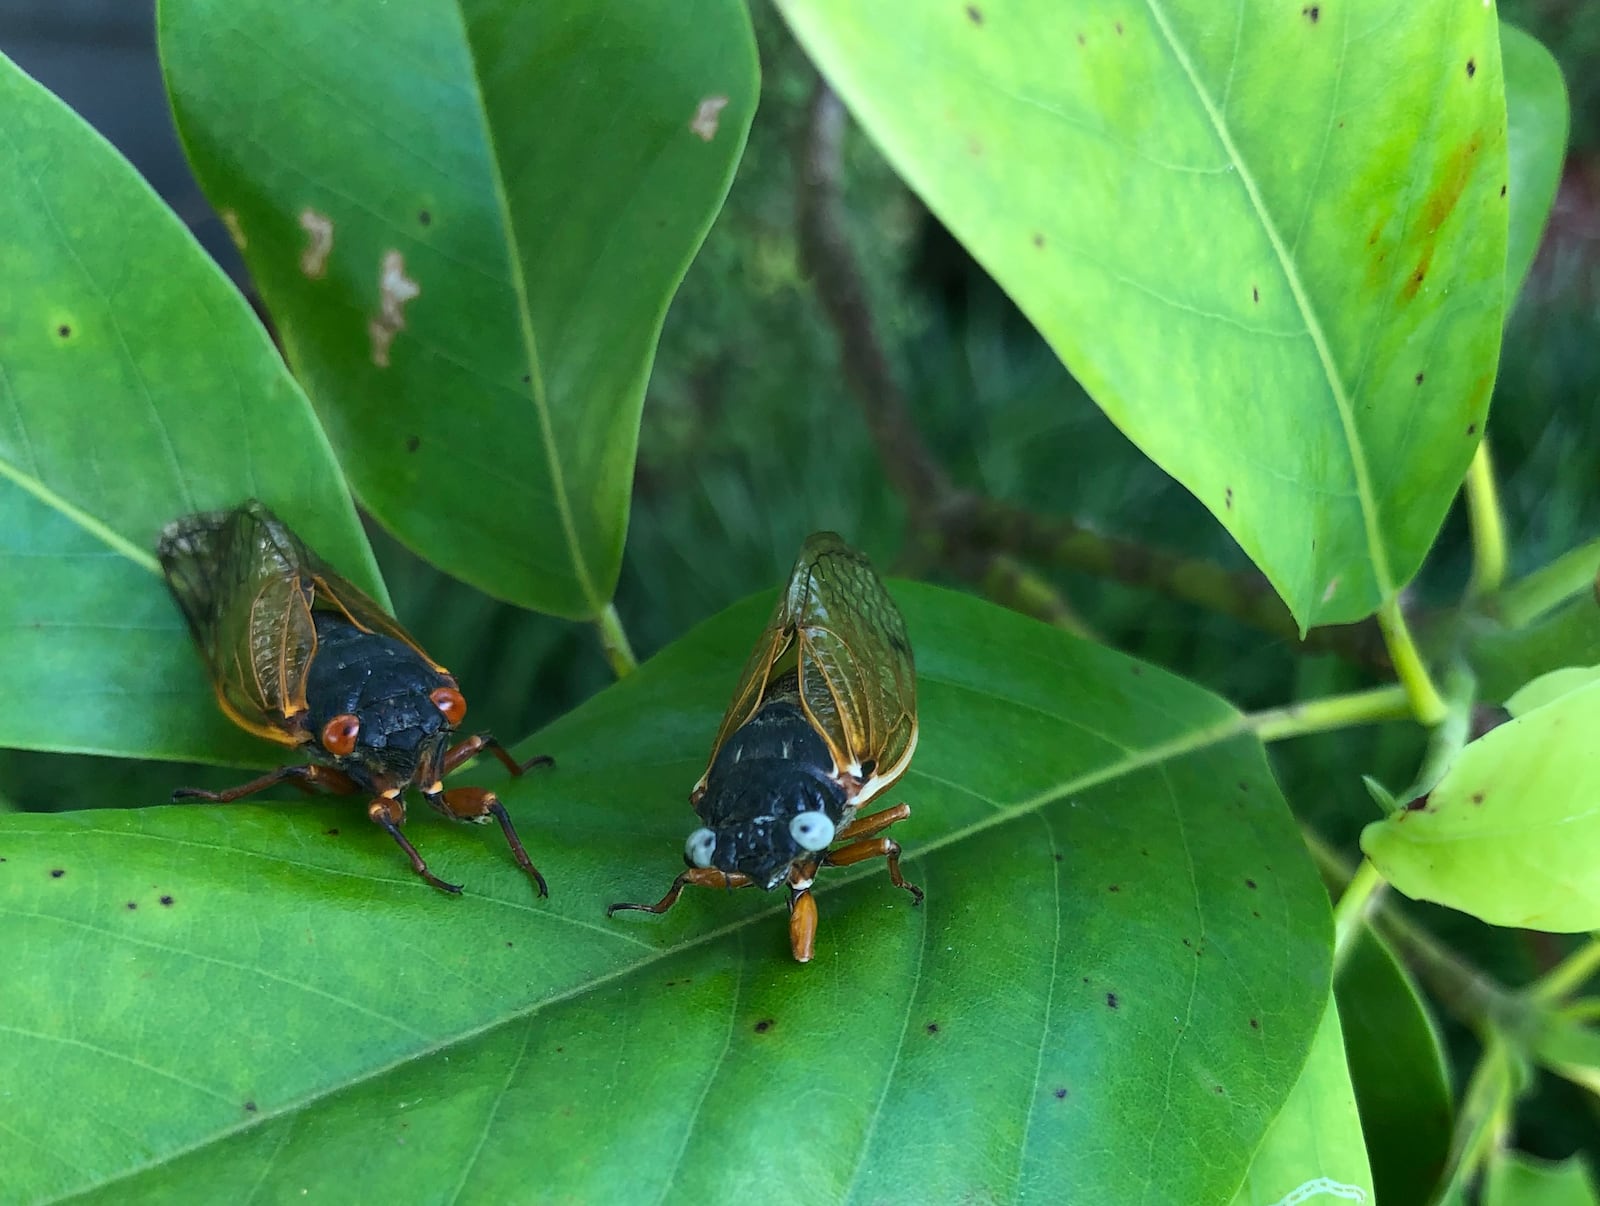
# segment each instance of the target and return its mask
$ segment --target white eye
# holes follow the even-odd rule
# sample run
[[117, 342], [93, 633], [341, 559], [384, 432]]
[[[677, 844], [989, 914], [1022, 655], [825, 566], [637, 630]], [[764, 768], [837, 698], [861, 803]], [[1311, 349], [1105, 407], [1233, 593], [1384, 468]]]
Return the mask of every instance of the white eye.
[[835, 833], [835, 825], [823, 811], [805, 811], [794, 817], [790, 826], [792, 836], [803, 849], [813, 852], [823, 850], [833, 841]]
[[703, 827], [694, 831], [688, 836], [685, 847], [686, 855], [694, 866], [705, 869], [711, 865], [712, 857], [716, 844], [715, 833], [709, 828]]

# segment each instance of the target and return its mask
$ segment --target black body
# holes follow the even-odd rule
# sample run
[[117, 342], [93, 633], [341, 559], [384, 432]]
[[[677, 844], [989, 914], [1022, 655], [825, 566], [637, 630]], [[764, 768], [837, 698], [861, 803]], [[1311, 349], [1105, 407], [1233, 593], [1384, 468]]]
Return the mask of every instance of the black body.
[[361, 630], [339, 614], [317, 610], [313, 615], [318, 640], [316, 656], [311, 660], [306, 679], [306, 698], [311, 730], [318, 733], [334, 716], [349, 713], [361, 721], [354, 752], [339, 758], [323, 757], [375, 795], [414, 782], [425, 789], [438, 779], [438, 770], [454, 729], [429, 695], [439, 687], [454, 687], [454, 680], [440, 673], [412, 647], [393, 637]]
[[783, 883], [792, 864], [799, 858], [815, 856], [795, 842], [789, 824], [799, 813], [822, 811], [841, 829], [850, 809], [844, 789], [835, 781], [833, 760], [825, 744], [796, 703], [778, 699], [765, 704], [723, 744], [714, 761], [695, 809], [717, 838], [711, 864], [724, 872], [740, 872], [768, 891]]

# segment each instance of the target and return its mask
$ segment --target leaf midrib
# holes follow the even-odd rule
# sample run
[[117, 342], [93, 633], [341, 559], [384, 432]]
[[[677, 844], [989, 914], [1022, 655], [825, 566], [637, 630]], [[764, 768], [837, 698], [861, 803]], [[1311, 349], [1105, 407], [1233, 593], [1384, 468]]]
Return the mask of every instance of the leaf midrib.
[[1334, 363], [1326, 334], [1289, 250], [1270, 215], [1252, 171], [1235, 144], [1226, 121], [1200, 79], [1190, 57], [1178, 41], [1159, 0], [1146, 0], [1146, 5], [1171, 54], [1182, 69], [1213, 130], [1234, 168], [1274, 253], [1314, 347], [1338, 414], [1355, 481], [1357, 497], [1361, 508], [1368, 554], [1378, 590], [1386, 602], [1394, 593], [1393, 578], [1380, 528], [1377, 504], [1350, 397]]
[[519, 331], [529, 372], [532, 402], [536, 413], [559, 521], [577, 584], [592, 615], [598, 615], [608, 601], [598, 595], [581, 550], [557, 446], [522, 267], [519, 244], [501, 166], [501, 160], [483, 94], [476, 50], [469, 34], [460, 2], [450, 4], [470, 66], [471, 93], [488, 156], [489, 175], [506, 247], [513, 291], [516, 299]]
[[[400, 1069], [595, 991], [667, 959], [710, 944], [746, 928], [763, 923], [786, 908], [779, 902], [665, 948], [536, 1002], [529, 1003], [407, 1053], [339, 1083], [309, 1093], [277, 1110], [260, 1113], [152, 1160], [133, 1166], [51, 1201], [63, 1202], [95, 1193], [208, 1148], [273, 1121], [297, 1115], [327, 1099], [355, 1089]], [[1222, 719], [1146, 748], [995, 811], [980, 820], [918, 846], [913, 857], [917, 859], [1025, 816], [1061, 799], [1126, 775], [1218, 744], [1253, 731], [1250, 717], [1232, 711]], [[822, 881], [813, 890], [819, 897], [875, 874], [869, 866]]]

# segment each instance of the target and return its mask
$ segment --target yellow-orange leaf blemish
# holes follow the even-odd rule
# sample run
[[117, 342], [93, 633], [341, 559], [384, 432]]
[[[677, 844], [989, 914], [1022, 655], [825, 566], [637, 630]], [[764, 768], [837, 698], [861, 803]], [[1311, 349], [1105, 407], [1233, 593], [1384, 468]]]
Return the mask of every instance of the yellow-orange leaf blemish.
[[380, 314], [369, 321], [368, 328], [373, 364], [386, 369], [390, 363], [390, 349], [396, 334], [405, 328], [404, 306], [421, 293], [420, 285], [406, 273], [403, 255], [397, 250], [391, 249], [385, 253], [380, 263], [379, 284]]
[[237, 212], [232, 209], [222, 209], [219, 215], [232, 241], [239, 250], [245, 250], [248, 245], [248, 241], [241, 225]]
[[704, 141], [709, 143], [715, 136], [719, 127], [721, 111], [729, 104], [729, 98], [725, 95], [712, 95], [701, 100], [689, 125], [689, 129]]
[[301, 270], [308, 278], [319, 279], [325, 274], [327, 261], [333, 247], [333, 224], [331, 218], [306, 206], [299, 214], [299, 224], [308, 236], [308, 244], [302, 253], [299, 261]]

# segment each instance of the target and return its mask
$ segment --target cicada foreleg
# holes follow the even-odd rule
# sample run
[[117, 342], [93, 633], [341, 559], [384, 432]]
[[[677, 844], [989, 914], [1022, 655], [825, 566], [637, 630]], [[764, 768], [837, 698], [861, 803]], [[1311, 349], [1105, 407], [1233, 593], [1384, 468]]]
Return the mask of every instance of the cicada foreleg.
[[425, 793], [425, 797], [435, 809], [452, 819], [483, 823], [492, 817], [498, 822], [518, 864], [534, 882], [541, 897], [548, 897], [548, 890], [546, 882], [529, 857], [516, 831], [506, 810], [494, 792], [484, 788], [467, 786], [440, 792]]
[[479, 734], [465, 739], [449, 750], [443, 758], [440, 775], [447, 775], [478, 754], [487, 750], [500, 760], [514, 778], [537, 766], [554, 766], [554, 759], [548, 755], [537, 755], [519, 764], [498, 740], [487, 734]]
[[899, 866], [901, 847], [893, 839], [870, 836], [911, 815], [907, 804], [900, 804], [867, 817], [856, 819], [839, 831], [837, 838], [845, 840], [845, 845], [828, 850], [823, 857], [823, 865], [841, 867], [880, 857], [885, 858], [890, 879], [894, 885], [912, 894], [914, 904], [920, 904], [924, 896], [921, 888], [903, 879]]
[[734, 889], [751, 885], [753, 881], [741, 872], [724, 872], [715, 868], [693, 867], [678, 876], [662, 899], [653, 905], [645, 903], [615, 903], [607, 907], [607, 917], [613, 916], [618, 911], [642, 911], [658, 914], [664, 913], [676, 903], [684, 886], [689, 885], [712, 888]]
[[448, 883], [433, 875], [416, 849], [399, 828], [405, 818], [404, 804], [397, 798], [379, 797], [372, 800], [367, 810], [369, 819], [389, 834], [410, 860], [414, 872], [428, 884], [451, 895], [459, 895], [462, 890], [460, 885]]
[[282, 782], [289, 782], [304, 790], [320, 787], [337, 794], [355, 794], [362, 790], [350, 777], [335, 769], [315, 764], [280, 767], [244, 784], [222, 791], [188, 788], [178, 788], [172, 794], [172, 800], [200, 800], [210, 802], [232, 802]]

